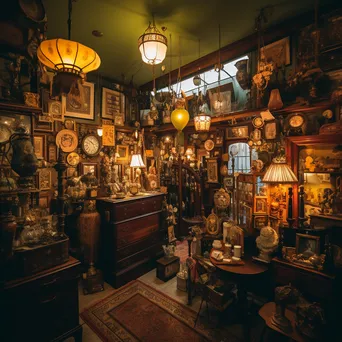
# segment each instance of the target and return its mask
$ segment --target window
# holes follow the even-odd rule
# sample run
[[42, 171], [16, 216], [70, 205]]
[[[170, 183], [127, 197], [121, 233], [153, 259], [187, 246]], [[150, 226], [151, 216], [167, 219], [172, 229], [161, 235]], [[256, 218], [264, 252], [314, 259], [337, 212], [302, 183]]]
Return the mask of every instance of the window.
[[[223, 63], [223, 67], [226, 72], [220, 71], [221, 80], [219, 84], [223, 85], [227, 83], [232, 82], [232, 78], [235, 78], [237, 70], [235, 63], [243, 59], [248, 59], [248, 56], [243, 56], [235, 60], [224, 64]], [[201, 79], [208, 83], [207, 88], [208, 89], [214, 88], [218, 86], [218, 73], [213, 69], [205, 72], [200, 73], [199, 75]], [[187, 96], [191, 96], [194, 92], [197, 93], [199, 89], [201, 91], [204, 86], [203, 81], [201, 87], [196, 87], [193, 83], [193, 76], [190, 78], [188, 78], [181, 81], [181, 87]], [[165, 88], [158, 90], [158, 92], [167, 92], [169, 87], [165, 87]], [[173, 85], [174, 90], [177, 88]], [[232, 76], [230, 78], [228, 74]]]
[[252, 151], [247, 143], [238, 142], [233, 144], [229, 145], [228, 152], [229, 156], [228, 167], [229, 172], [232, 173], [232, 158], [231, 154], [233, 154], [235, 163], [234, 166], [234, 172], [247, 173], [249, 173], [251, 168], [251, 160], [259, 159], [258, 158], [258, 154], [253, 148]]

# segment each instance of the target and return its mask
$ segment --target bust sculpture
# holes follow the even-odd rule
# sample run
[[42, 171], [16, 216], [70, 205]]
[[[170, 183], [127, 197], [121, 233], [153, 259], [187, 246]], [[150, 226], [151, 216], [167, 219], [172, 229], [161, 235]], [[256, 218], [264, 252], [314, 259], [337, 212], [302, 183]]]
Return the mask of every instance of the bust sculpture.
[[268, 263], [271, 261], [271, 255], [277, 248], [279, 240], [278, 234], [276, 232], [272, 227], [268, 226], [267, 227], [263, 227], [260, 232], [260, 234], [256, 239], [256, 243], [258, 248], [260, 252], [259, 253], [258, 259], [259, 259]]

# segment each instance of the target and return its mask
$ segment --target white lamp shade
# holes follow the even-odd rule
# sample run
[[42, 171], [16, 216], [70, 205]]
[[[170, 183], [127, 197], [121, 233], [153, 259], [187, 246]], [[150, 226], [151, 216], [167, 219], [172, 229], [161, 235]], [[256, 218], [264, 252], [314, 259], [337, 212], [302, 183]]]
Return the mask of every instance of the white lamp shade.
[[143, 168], [145, 167], [144, 163], [140, 154], [133, 154], [132, 157], [130, 165], [130, 167], [143, 167]]
[[287, 163], [282, 161], [280, 162], [273, 160], [272, 164], [269, 166], [264, 176], [262, 181], [265, 183], [280, 183], [284, 184], [289, 183], [295, 183], [299, 181]]

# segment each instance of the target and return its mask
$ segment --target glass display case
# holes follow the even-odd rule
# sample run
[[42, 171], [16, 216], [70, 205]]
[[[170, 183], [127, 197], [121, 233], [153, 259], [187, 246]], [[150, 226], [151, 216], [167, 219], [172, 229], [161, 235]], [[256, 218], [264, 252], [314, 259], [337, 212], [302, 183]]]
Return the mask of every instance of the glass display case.
[[251, 234], [255, 233], [255, 229], [260, 230], [262, 227], [267, 225], [268, 219], [268, 196], [267, 185], [262, 182], [263, 173], [254, 173], [252, 174], [240, 174], [237, 178], [237, 217], [239, 226], [247, 232]]

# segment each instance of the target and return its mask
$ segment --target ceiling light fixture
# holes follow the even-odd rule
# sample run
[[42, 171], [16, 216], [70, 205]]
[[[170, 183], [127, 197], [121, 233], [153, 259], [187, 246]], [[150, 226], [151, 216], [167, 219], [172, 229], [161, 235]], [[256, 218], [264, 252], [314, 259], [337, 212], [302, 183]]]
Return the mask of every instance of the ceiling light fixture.
[[68, 8], [69, 12], [68, 23], [68, 40], [58, 38], [43, 41], [38, 48], [37, 55], [40, 62], [46, 67], [56, 73], [53, 80], [54, 86], [53, 96], [57, 96], [61, 94], [68, 94], [74, 83], [80, 81], [84, 78], [84, 75], [99, 68], [101, 63], [100, 58], [96, 52], [90, 48], [77, 42], [71, 40], [71, 24], [72, 2], [76, 0], [68, 0]]
[[138, 41], [138, 45], [141, 55], [142, 59], [146, 64], [155, 65], [162, 63], [166, 56], [167, 48], [167, 39], [157, 28], [155, 24], [154, 17], [151, 25], [151, 21], [148, 27], [143, 34], [139, 37]]

